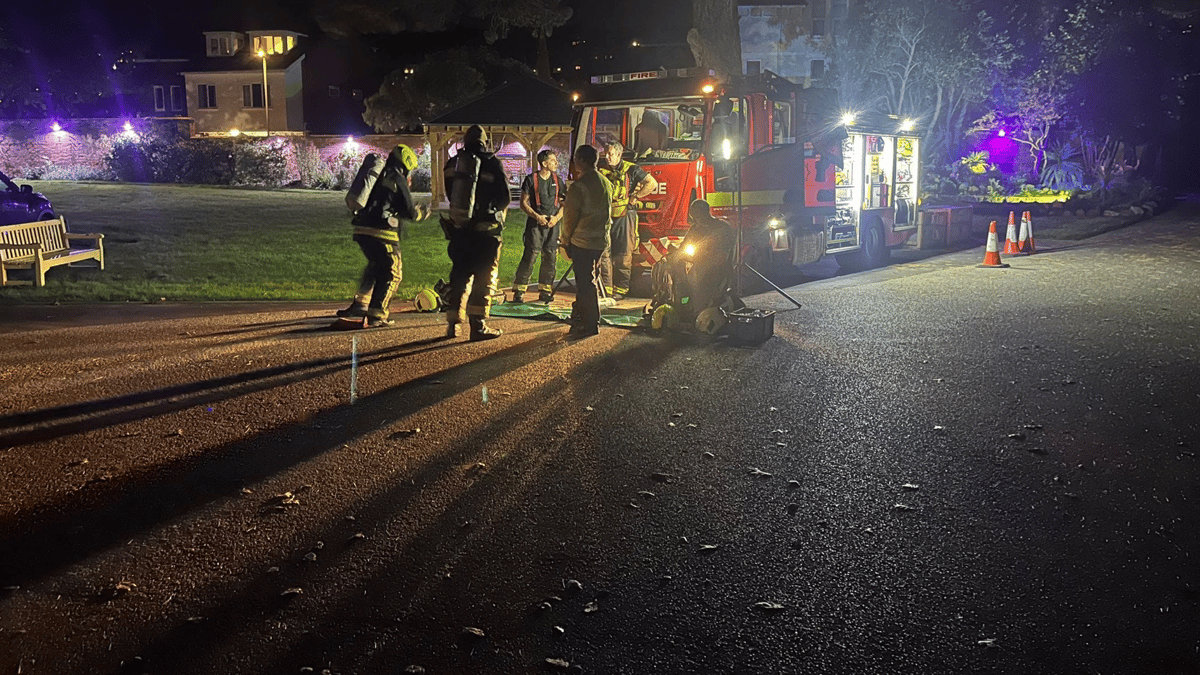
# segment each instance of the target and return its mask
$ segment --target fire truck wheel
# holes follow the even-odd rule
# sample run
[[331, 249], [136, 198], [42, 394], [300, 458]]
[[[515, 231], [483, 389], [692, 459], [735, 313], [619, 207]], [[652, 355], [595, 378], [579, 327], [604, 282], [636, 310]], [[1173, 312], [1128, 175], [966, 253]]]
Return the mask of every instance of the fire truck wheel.
[[864, 226], [862, 233], [862, 247], [856, 251], [837, 255], [836, 259], [840, 267], [850, 271], [858, 271], [878, 267], [886, 262], [890, 254], [890, 250], [884, 244], [882, 223], [876, 221]]
[[868, 268], [875, 268], [884, 264], [890, 256], [890, 249], [885, 246], [882, 223], [876, 221], [868, 226], [863, 233], [863, 243], [862, 250], [864, 266]]

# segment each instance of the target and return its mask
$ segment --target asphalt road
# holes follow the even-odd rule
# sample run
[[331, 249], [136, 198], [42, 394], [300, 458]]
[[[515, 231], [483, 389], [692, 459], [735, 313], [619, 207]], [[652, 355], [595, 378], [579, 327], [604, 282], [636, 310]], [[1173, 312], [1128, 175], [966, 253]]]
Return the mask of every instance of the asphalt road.
[[564, 325], [500, 318], [505, 337], [488, 343], [445, 342], [436, 316], [404, 313], [393, 330], [326, 332], [331, 307], [241, 305], [0, 309], [0, 673], [532, 673], [1200, 673], [1199, 405], [1200, 211], [1194, 204], [1081, 243], [1038, 240], [1039, 252], [1002, 270], [977, 268], [982, 249], [903, 260], [880, 270], [844, 276], [820, 266], [790, 291], [803, 309], [772, 293], [751, 298], [751, 306], [777, 309], [774, 338], [756, 347], [681, 335], [660, 338], [612, 327], [584, 341], [564, 341]]

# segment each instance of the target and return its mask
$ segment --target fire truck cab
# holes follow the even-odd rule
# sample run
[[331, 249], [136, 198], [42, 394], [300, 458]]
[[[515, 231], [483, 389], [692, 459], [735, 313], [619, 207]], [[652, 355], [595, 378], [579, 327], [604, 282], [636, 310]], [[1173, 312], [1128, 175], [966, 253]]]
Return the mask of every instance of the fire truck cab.
[[687, 206], [696, 198], [707, 200], [715, 213], [739, 229], [740, 260], [761, 271], [818, 262], [828, 253], [836, 256], [839, 264], [856, 270], [885, 263], [891, 248], [902, 245], [917, 230], [916, 209], [919, 190], [919, 139], [905, 123], [891, 116], [850, 118], [837, 112], [833, 90], [803, 88], [770, 72], [720, 81], [710, 70], [679, 69], [597, 76], [577, 96], [571, 148], [590, 143], [603, 153], [604, 146], [615, 139], [627, 149], [623, 158], [635, 162], [658, 180], [658, 190], [638, 204], [640, 247], [634, 265], [648, 269], [680, 242], [687, 229]]

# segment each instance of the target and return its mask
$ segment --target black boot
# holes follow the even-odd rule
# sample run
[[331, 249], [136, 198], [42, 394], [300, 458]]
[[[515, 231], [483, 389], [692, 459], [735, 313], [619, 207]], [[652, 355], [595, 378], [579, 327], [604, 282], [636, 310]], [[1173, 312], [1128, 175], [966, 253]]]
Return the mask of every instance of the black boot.
[[367, 306], [353, 301], [348, 307], [337, 311], [336, 315], [341, 318], [365, 318], [367, 315]]
[[458, 334], [457, 330], [459, 325], [457, 322], [451, 322], [447, 324], [447, 328], [445, 336], [448, 339], [456, 338]]
[[482, 341], [497, 338], [502, 334], [502, 330], [488, 327], [482, 318], [470, 318], [470, 328], [469, 341]]

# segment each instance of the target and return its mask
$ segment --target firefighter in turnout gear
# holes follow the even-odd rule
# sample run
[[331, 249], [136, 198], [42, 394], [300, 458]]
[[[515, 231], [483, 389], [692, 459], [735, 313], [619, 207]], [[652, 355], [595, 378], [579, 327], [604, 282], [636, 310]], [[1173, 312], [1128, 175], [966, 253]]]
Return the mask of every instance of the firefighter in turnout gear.
[[535, 258], [540, 254], [541, 258], [538, 276], [539, 302], [550, 302], [553, 296], [553, 286], [557, 263], [559, 231], [559, 222], [563, 216], [561, 202], [565, 198], [566, 186], [557, 172], [559, 167], [557, 155], [553, 150], [545, 149], [537, 154], [539, 169], [525, 177], [521, 187], [521, 208], [528, 216], [523, 239], [524, 251], [515, 274], [513, 289], [513, 303], [523, 302]]
[[657, 180], [635, 163], [622, 159], [624, 148], [622, 144], [614, 141], [605, 146], [604, 162], [597, 169], [613, 185], [611, 240], [610, 249], [605, 252], [601, 262], [602, 281], [611, 298], [620, 300], [628, 293], [631, 280], [633, 255], [639, 243], [637, 208], [641, 206], [640, 199], [658, 190]]
[[[487, 134], [481, 126], [473, 125], [465, 133], [462, 149], [444, 166], [445, 189], [449, 199], [448, 218], [443, 218], [443, 229], [448, 240], [448, 252], [452, 265], [447, 302], [447, 337], [454, 337], [465, 316], [469, 321], [471, 342], [499, 337], [502, 331], [487, 326], [485, 320], [490, 316], [490, 302], [496, 286], [503, 224], [506, 208], [510, 201], [507, 179], [501, 162], [487, 148]], [[468, 285], [472, 289], [466, 298]]]
[[402, 261], [399, 241], [406, 220], [420, 221], [426, 216], [414, 202], [409, 189], [412, 171], [417, 167], [417, 156], [407, 145], [397, 145], [391, 152], [363, 207], [356, 212], [352, 221], [354, 228], [353, 240], [359, 245], [367, 261], [357, 292], [349, 306], [336, 314], [347, 324], [361, 322], [362, 327], [388, 327], [389, 303], [402, 279]]

